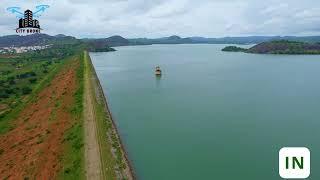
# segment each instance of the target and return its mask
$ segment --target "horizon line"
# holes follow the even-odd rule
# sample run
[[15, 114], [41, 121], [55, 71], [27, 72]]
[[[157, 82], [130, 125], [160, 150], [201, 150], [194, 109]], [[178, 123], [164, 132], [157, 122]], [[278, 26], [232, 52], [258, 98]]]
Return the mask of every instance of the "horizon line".
[[78, 36], [79, 37], [76, 36], [63, 34], [61, 33], [53, 35], [48, 33], [37, 33], [33, 34], [28, 34], [24, 35], [20, 34], [16, 34], [0, 35], [0, 37], [11, 36], [30, 36], [40, 34], [44, 35], [55, 36], [62, 35], [76, 38], [77, 39], [102, 39], [111, 37], [118, 36], [122, 37], [126, 39], [153, 39], [166, 38], [176, 36], [182, 38], [198, 38], [213, 39], [232, 38], [240, 38], [259, 37], [320, 37], [320, 35], [255, 35], [237, 36], [218, 36], [214, 37], [204, 36], [187, 36], [173, 35], [154, 37], [129, 37], [129, 38], [125, 36], [117, 34], [104, 36], [105, 37], [98, 35], [101, 37]]

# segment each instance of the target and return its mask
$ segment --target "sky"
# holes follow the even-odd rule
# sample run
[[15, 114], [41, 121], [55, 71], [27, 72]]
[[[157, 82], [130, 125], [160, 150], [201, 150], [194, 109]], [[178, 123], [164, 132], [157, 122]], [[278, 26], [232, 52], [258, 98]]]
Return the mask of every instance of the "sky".
[[280, 36], [289, 35], [301, 36], [312, 35], [320, 35], [320, 1], [314, 0], [1, 0], [0, 9], [0, 36], [4, 35], [15, 34], [15, 29], [18, 25], [18, 18], [13, 14], [5, 10], [9, 7], [21, 7], [22, 12], [27, 9], [34, 10], [37, 5], [45, 4], [51, 6], [38, 19], [42, 28], [42, 33], [54, 35], [59, 34], [71, 35], [80, 38], [91, 38], [106, 37], [114, 35], [120, 35], [129, 38], [145, 37], [152, 38], [174, 35], [185, 37], [197, 36], [210, 37], [241, 36], [282, 35]]

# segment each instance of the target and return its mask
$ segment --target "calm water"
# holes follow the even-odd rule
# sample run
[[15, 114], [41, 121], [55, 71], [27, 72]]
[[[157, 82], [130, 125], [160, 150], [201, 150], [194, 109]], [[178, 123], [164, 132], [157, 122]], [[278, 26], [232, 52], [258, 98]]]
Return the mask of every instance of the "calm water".
[[[146, 180], [174, 180], [178, 179], [189, 180], [201, 179], [234, 180], [267, 180], [280, 179], [278, 172], [278, 152], [281, 147], [290, 146], [304, 146], [309, 148], [311, 152], [311, 179], [320, 179], [320, 79], [320, 56], [255, 55], [240, 53], [228, 53], [219, 51], [225, 45], [155, 45], [151, 46], [122, 47], [117, 48], [118, 52], [108, 53], [91, 53], [92, 59], [105, 92], [108, 97], [110, 107], [129, 155], [139, 179]], [[159, 64], [164, 72], [162, 78], [155, 78], [154, 69]]]

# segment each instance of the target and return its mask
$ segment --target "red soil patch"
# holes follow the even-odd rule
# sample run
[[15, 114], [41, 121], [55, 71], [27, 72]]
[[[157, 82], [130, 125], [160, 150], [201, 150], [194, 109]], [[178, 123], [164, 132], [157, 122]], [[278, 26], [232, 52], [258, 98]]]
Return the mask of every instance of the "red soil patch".
[[29, 104], [20, 114], [18, 118], [14, 121], [16, 128], [5, 134], [0, 136], [0, 177], [11, 179], [22, 179], [26, 177], [30, 179], [54, 179], [57, 175], [57, 173], [61, 167], [60, 161], [63, 149], [63, 137], [66, 130], [71, 127], [74, 121], [70, 109], [74, 101], [74, 97], [73, 96], [77, 88], [76, 75], [76, 69], [79, 65], [79, 61], [73, 61], [72, 64], [67, 65], [52, 81], [50, 85], [41, 92], [39, 94], [35, 101]]

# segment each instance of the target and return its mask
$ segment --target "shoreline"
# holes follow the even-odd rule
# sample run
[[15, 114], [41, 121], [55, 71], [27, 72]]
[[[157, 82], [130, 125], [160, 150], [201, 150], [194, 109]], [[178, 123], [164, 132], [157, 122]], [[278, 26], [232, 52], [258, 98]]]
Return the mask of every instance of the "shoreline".
[[[92, 78], [93, 83], [96, 84], [96, 85], [98, 92], [102, 97], [101, 99], [102, 99], [103, 104], [106, 115], [109, 115], [111, 123], [112, 123], [112, 129], [115, 133], [118, 141], [120, 145], [120, 148], [122, 152], [124, 161], [125, 161], [126, 167], [124, 170], [125, 174], [126, 174], [127, 178], [132, 179], [136, 179], [136, 175], [135, 175], [133, 167], [131, 162], [128, 157], [128, 154], [122, 141], [120, 136], [119, 131], [114, 120], [112, 116], [112, 114], [109, 108], [109, 104], [108, 103], [107, 98], [102, 87], [99, 79], [95, 69], [92, 63], [91, 58], [89, 52], [88, 53], [88, 59], [89, 65], [90, 65], [92, 70], [92, 74], [94, 78]], [[97, 93], [96, 96], [99, 96]]]

